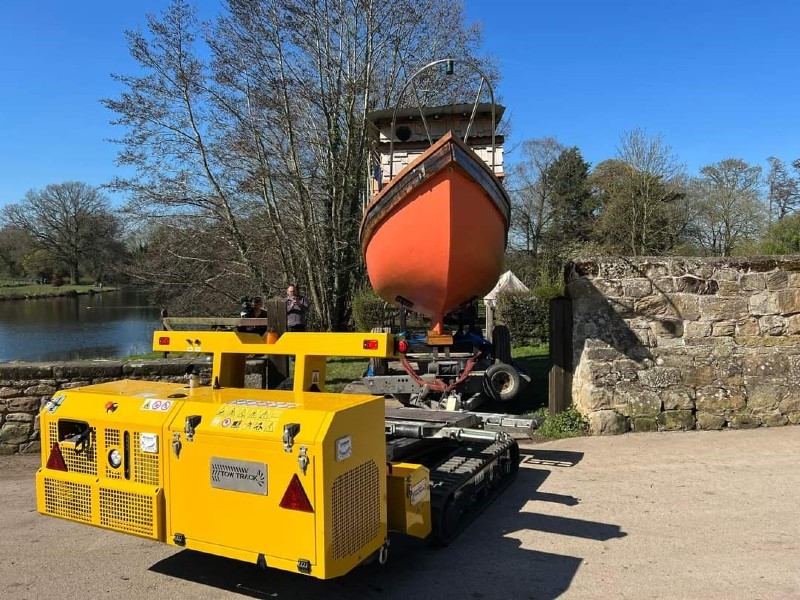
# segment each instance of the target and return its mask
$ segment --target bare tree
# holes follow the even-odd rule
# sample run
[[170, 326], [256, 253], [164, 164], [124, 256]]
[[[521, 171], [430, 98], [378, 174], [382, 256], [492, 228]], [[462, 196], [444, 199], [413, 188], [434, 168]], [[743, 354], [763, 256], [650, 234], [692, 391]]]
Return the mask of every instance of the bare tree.
[[117, 100], [106, 100], [106, 105], [121, 116], [117, 122], [126, 128], [120, 162], [137, 167], [135, 176], [114, 181], [115, 188], [132, 193], [128, 208], [141, 222], [160, 222], [183, 240], [182, 232], [206, 228], [205, 241], [220, 251], [212, 253], [186, 243], [173, 248], [173, 259], [181, 264], [204, 262], [195, 284], [219, 294], [230, 293], [231, 280], [262, 290], [278, 287], [264, 264], [281, 265], [280, 284], [297, 283], [303, 285], [322, 321], [333, 330], [347, 326], [352, 292], [363, 282], [363, 269], [357, 236], [366, 187], [368, 144], [365, 113], [390, 104], [397, 95], [402, 75], [441, 55], [474, 56], [479, 38], [478, 32], [464, 28], [461, 4], [445, 5], [434, 0], [399, 0], [390, 7], [373, 0], [228, 0], [226, 13], [213, 24], [199, 24], [189, 4], [175, 0], [162, 18], [148, 17], [149, 34], [128, 33], [132, 53], [146, 73], [139, 77], [117, 76], [127, 89]]
[[79, 181], [47, 185], [43, 190], [30, 190], [22, 202], [4, 207], [3, 218], [6, 223], [24, 230], [32, 237], [37, 248], [43, 249], [65, 266], [73, 283], [79, 283], [81, 266], [95, 261], [97, 250], [101, 244], [112, 241], [119, 230], [119, 221], [111, 214], [109, 200], [95, 188]]
[[761, 199], [761, 167], [751, 165], [740, 159], [729, 158], [706, 166], [701, 169], [701, 176], [695, 183], [696, 192], [700, 200], [699, 211], [693, 229], [695, 239], [707, 254], [718, 256], [729, 256], [745, 242], [755, 242], [762, 231], [767, 218], [767, 210]]
[[509, 176], [509, 184], [513, 218], [510, 231], [510, 238], [513, 245], [528, 252], [534, 257], [538, 256], [539, 246], [543, 235], [553, 215], [552, 198], [554, 181], [550, 177], [551, 168], [565, 149], [554, 137], [529, 140], [522, 144], [522, 159], [514, 165]]

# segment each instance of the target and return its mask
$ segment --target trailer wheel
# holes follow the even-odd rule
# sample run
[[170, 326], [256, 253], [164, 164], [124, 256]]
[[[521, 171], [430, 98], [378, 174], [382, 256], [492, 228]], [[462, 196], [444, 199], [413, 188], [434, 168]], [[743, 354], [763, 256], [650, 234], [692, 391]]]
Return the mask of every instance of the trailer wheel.
[[493, 328], [492, 335], [493, 354], [495, 359], [502, 363], [511, 364], [512, 360], [511, 353], [511, 344], [510, 331], [506, 325], [497, 325]]
[[515, 368], [509, 364], [501, 363], [497, 363], [490, 366], [485, 372], [483, 382], [486, 393], [493, 399], [502, 402], [509, 402], [514, 400], [520, 391], [522, 386], [521, 377]]

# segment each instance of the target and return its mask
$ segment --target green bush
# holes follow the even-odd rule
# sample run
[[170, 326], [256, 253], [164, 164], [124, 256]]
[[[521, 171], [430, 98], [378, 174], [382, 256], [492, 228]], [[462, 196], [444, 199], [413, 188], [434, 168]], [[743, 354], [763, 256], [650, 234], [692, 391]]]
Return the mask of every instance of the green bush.
[[548, 413], [546, 408], [540, 410], [537, 415], [546, 417], [541, 426], [536, 431], [536, 435], [544, 438], [553, 439], [558, 439], [582, 436], [587, 434], [590, 426], [584, 416], [573, 407], [569, 407], [565, 411], [553, 415]]
[[563, 295], [565, 286], [563, 273], [556, 275], [549, 274], [546, 270], [542, 269], [539, 274], [536, 284], [532, 288], [533, 293], [539, 298], [545, 300], [549, 300]]
[[549, 300], [540, 299], [532, 290], [527, 292], [507, 292], [499, 294], [497, 301], [496, 321], [504, 323], [509, 329], [513, 347], [541, 345], [549, 340]]
[[356, 331], [369, 332], [375, 327], [384, 326], [386, 319], [386, 303], [376, 295], [374, 291], [370, 289], [366, 289], [359, 292], [353, 297], [352, 308], [352, 313]]
[[[372, 289], [366, 289], [356, 294], [353, 299], [352, 312], [356, 331], [370, 331], [376, 327], [388, 327], [392, 332], [399, 333], [399, 308], [386, 302], [378, 297]], [[406, 324], [409, 330], [426, 330], [431, 327], [429, 318], [423, 315], [409, 311], [406, 317]]]
[[564, 295], [564, 282], [563, 275], [550, 275], [545, 268], [541, 268], [535, 283], [528, 292], [506, 292], [498, 295], [496, 320], [505, 324], [509, 327], [513, 347], [534, 346], [549, 343], [549, 300]]

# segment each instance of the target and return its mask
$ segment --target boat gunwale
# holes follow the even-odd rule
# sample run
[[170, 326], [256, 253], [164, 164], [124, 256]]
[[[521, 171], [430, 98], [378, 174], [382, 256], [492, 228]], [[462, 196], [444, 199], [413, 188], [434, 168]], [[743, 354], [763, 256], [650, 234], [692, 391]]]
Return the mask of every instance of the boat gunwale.
[[[506, 236], [510, 218], [510, 200], [499, 179], [485, 162], [470, 148], [449, 130], [440, 139], [402, 170], [377, 194], [366, 208], [360, 228], [361, 246], [364, 253], [377, 223], [407, 195], [451, 165], [455, 165], [484, 190], [505, 219]], [[417, 178], [412, 177], [416, 171]]]

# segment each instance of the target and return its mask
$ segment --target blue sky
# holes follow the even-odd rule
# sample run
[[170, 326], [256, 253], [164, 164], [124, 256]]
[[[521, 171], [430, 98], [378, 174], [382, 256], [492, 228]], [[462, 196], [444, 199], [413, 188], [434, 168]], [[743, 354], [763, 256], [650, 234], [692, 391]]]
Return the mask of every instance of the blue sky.
[[[576, 145], [591, 164], [614, 156], [622, 133], [641, 127], [651, 135], [660, 134], [692, 174], [704, 165], [733, 156], [766, 167], [766, 157], [773, 155], [788, 162], [800, 155], [800, 2], [781, 0], [761, 3], [708, 0], [638, 0], [618, 1], [466, 0], [467, 18], [483, 23], [485, 48], [498, 59], [503, 77], [497, 88], [513, 124], [507, 150], [528, 139], [552, 136], [567, 145]], [[98, 186], [118, 173], [115, 161], [118, 148], [106, 139], [120, 136], [122, 131], [108, 123], [114, 116], [100, 104], [100, 99], [117, 96], [120, 90], [110, 73], [134, 74], [136, 67], [128, 53], [123, 31], [144, 26], [146, 13], [160, 13], [169, 0], [110, 1], [106, 0], [42, 0], [38, 2], [0, 1], [0, 196], [0, 206], [21, 200], [27, 191], [74, 179]], [[211, 16], [217, 0], [201, 0], [201, 17]]]

